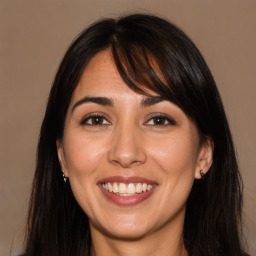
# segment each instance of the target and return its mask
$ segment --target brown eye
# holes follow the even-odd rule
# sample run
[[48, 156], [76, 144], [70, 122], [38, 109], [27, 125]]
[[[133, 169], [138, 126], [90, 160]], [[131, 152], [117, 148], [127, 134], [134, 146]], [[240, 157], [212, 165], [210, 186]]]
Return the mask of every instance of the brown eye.
[[168, 124], [167, 120], [165, 118], [161, 117], [155, 117], [157, 118], [153, 118], [153, 121], [154, 125], [164, 125]]
[[157, 116], [150, 118], [146, 124], [152, 126], [161, 126], [174, 125], [177, 123], [174, 120], [169, 117], [165, 116]]
[[105, 120], [101, 117], [92, 117], [91, 120], [91, 124], [94, 125], [102, 125], [104, 121]]
[[107, 120], [106, 119], [106, 118], [102, 116], [94, 115], [95, 116], [90, 116], [86, 118], [83, 121], [82, 119], [81, 125], [92, 125], [96, 126], [97, 125], [107, 125], [111, 123]]

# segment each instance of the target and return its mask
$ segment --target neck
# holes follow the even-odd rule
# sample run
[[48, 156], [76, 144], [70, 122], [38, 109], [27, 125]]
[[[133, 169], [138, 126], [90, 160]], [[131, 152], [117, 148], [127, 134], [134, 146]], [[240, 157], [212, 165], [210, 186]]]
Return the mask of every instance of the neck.
[[183, 225], [173, 227], [170, 229], [163, 228], [155, 232], [134, 240], [114, 238], [101, 233], [99, 230], [93, 228], [91, 233], [92, 239], [92, 251], [91, 256], [103, 256], [107, 255], [116, 256], [132, 256], [136, 255], [145, 256], [188, 256], [187, 252], [184, 245], [183, 234]]

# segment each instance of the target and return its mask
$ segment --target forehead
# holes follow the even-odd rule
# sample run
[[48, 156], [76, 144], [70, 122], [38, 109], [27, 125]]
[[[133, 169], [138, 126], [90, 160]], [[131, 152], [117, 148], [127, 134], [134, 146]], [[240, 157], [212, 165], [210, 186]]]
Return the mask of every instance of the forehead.
[[[117, 69], [110, 50], [105, 50], [96, 54], [90, 61], [85, 68], [77, 86], [73, 94], [71, 102], [80, 98], [87, 95], [92, 96], [97, 95], [114, 97], [117, 93], [119, 98], [128, 94], [132, 97], [143, 97], [142, 94], [139, 94], [131, 90], [125, 83], [121, 77]], [[146, 92], [153, 96], [157, 96], [158, 94], [145, 88]]]
[[83, 79], [87, 77], [85, 76], [89, 76], [93, 77], [95, 74], [97, 78], [98, 76], [98, 72], [103, 72], [103, 73], [111, 71], [111, 74], [114, 75], [118, 76], [119, 75], [114, 63], [114, 61], [110, 50], [108, 48], [107, 50], [101, 51], [94, 56], [89, 62], [86, 66], [85, 68], [81, 79]]

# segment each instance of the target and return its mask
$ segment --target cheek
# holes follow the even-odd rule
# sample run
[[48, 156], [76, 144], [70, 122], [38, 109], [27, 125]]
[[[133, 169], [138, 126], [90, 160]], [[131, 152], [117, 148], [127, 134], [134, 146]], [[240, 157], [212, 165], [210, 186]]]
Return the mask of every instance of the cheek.
[[65, 156], [67, 167], [70, 184], [73, 193], [76, 200], [81, 207], [88, 216], [94, 216], [95, 205], [94, 200], [96, 194], [98, 193], [96, 183], [99, 174], [98, 170], [101, 169], [101, 166], [104, 161], [106, 147], [104, 147], [104, 143], [101, 139], [91, 138], [90, 136], [86, 136], [81, 132], [69, 132], [66, 136], [64, 142]]
[[151, 156], [155, 161], [167, 175], [171, 175], [171, 176], [187, 174], [191, 175], [195, 170], [196, 165], [197, 161], [197, 143], [192, 139], [182, 135], [166, 140], [160, 141], [155, 145], [151, 147], [151, 153], [150, 151]]
[[75, 134], [70, 133], [65, 139], [65, 144], [64, 146], [68, 172], [71, 179], [72, 179], [72, 176], [86, 176], [92, 174], [98, 167], [102, 161], [104, 157], [105, 153], [104, 141], [101, 139], [92, 138], [89, 136], [84, 136], [83, 133], [73, 133]]
[[[176, 136], [171, 138], [167, 141], [162, 141], [159, 145], [158, 150], [156, 150], [157, 154], [155, 153], [156, 160], [159, 165], [161, 170], [165, 177], [163, 183], [165, 188], [166, 194], [166, 198], [170, 203], [169, 208], [170, 212], [176, 204], [178, 210], [183, 204], [184, 206], [191, 189], [194, 181], [197, 164], [198, 154], [198, 148], [199, 140], [196, 132], [193, 130], [190, 132], [176, 134]], [[162, 201], [163, 205], [167, 203], [165, 200]]]
[[155, 146], [155, 150], [151, 150], [151, 157], [157, 165], [159, 175], [161, 172], [161, 196], [158, 201], [159, 209], [165, 209], [163, 215], [163, 219], [168, 219], [174, 216], [178, 213], [185, 208], [186, 202], [194, 182], [195, 172], [197, 160], [197, 143], [194, 143], [194, 140], [189, 137], [181, 136], [176, 136], [175, 138], [171, 138], [167, 141], [159, 141], [159, 145]]

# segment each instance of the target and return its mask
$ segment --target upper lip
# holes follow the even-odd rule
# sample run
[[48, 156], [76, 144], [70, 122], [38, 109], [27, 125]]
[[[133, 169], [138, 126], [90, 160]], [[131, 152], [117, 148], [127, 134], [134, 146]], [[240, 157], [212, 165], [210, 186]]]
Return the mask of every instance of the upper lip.
[[134, 176], [129, 177], [115, 176], [111, 176], [102, 179], [98, 181], [98, 184], [110, 182], [113, 183], [111, 182], [126, 183], [124, 184], [133, 183], [140, 183], [155, 184], [156, 186], [157, 182], [156, 181], [150, 180], [142, 177]]

